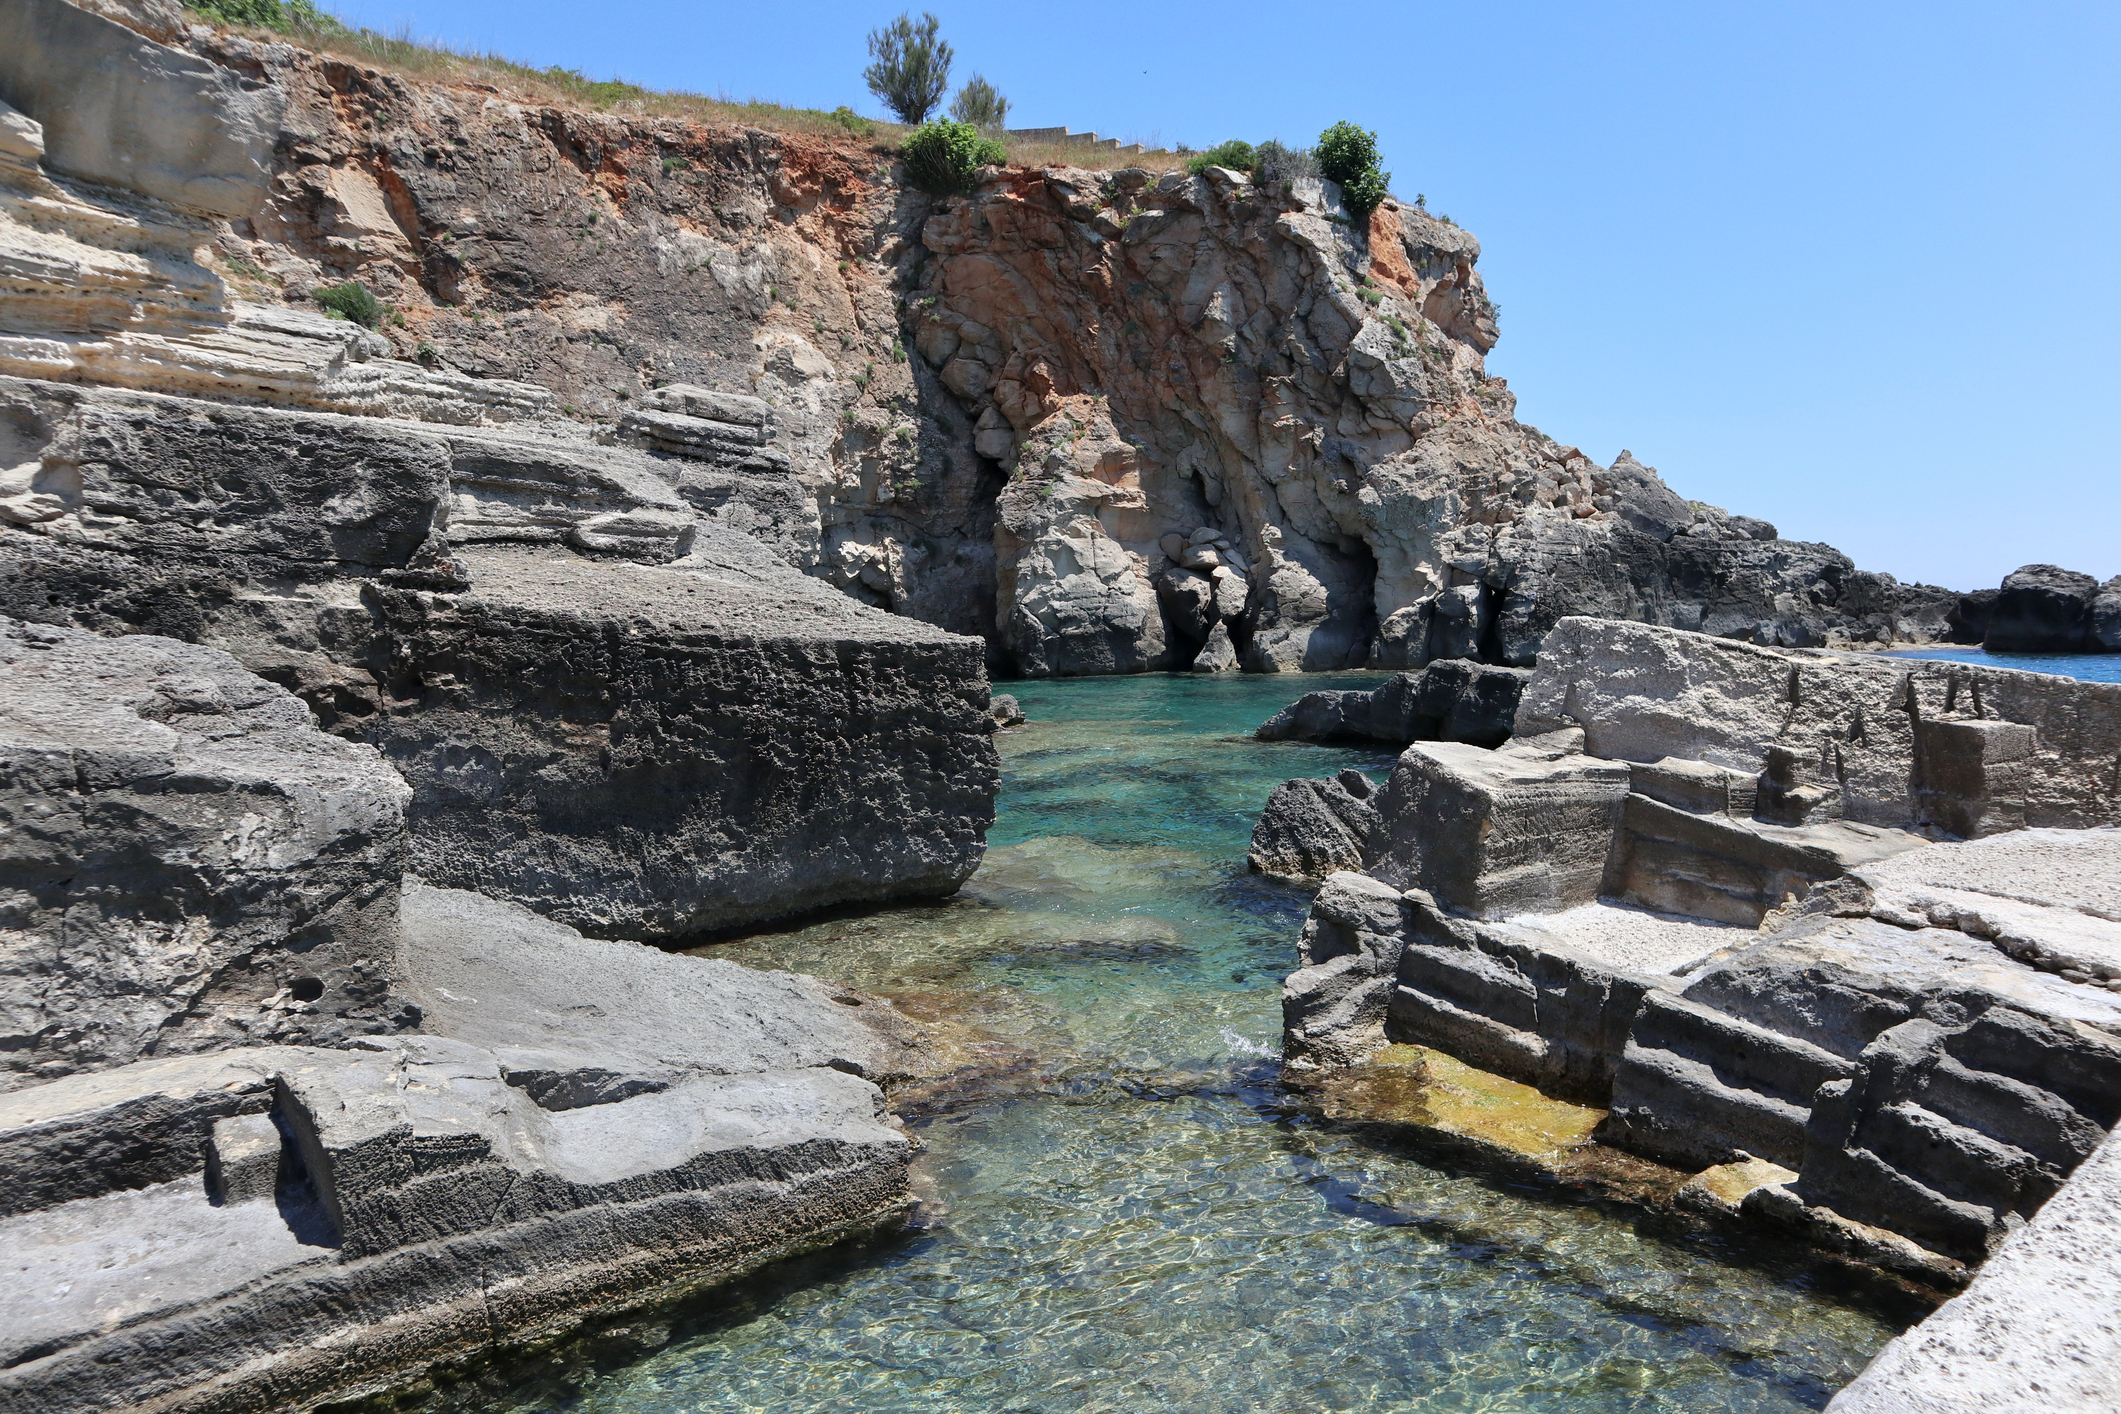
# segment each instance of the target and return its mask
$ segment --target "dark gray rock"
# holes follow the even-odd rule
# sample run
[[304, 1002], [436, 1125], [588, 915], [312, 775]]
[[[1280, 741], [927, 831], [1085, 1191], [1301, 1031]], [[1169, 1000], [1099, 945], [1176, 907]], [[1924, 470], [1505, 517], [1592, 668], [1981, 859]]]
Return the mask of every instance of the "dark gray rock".
[[[1663, 543], [1696, 522], [1696, 513], [1653, 472], [1644, 467], [1628, 452], [1623, 450], [1610, 467], [1598, 475], [1595, 482], [1602, 494], [1611, 498], [1610, 510], [1628, 527]], [[1765, 536], [1754, 536], [1749, 528], [1745, 532], [1749, 538], [1774, 539], [1773, 527], [1764, 522], [1749, 523], [1768, 531]]]
[[1986, 648], [1998, 652], [2065, 653], [2094, 651], [2093, 606], [2101, 588], [2092, 576], [2049, 565], [2027, 565], [2005, 577], [1995, 601], [1983, 643]]
[[2121, 652], [2121, 576], [2117, 576], [2103, 584], [2092, 603], [2089, 651]]
[[274, 1042], [328, 1043], [395, 1025], [388, 989], [397, 938], [398, 879], [405, 862], [407, 786], [371, 749], [322, 734], [299, 699], [246, 671], [225, 653], [148, 635], [116, 639], [0, 618], [0, 888], [9, 900], [0, 929], [0, 1090], [149, 1057]]
[[1490, 748], [1500, 745], [1511, 736], [1518, 701], [1531, 671], [1484, 664], [1468, 659], [1438, 659], [1419, 671], [1401, 674], [1371, 690], [1324, 690], [1306, 694], [1256, 730], [1258, 740], [1369, 740], [1397, 746], [1420, 740], [1457, 741]]
[[1023, 725], [1027, 718], [1016, 697], [1010, 694], [995, 694], [990, 698], [988, 716], [1000, 727], [1011, 727]]
[[1348, 767], [1332, 779], [1294, 779], [1276, 787], [1255, 826], [1247, 857], [1252, 870], [1280, 877], [1313, 880], [1341, 871], [1358, 871], [1367, 866], [1379, 823], [1373, 799], [1375, 787], [1360, 771]]
[[608, 568], [562, 552], [492, 546], [464, 552], [473, 587], [462, 596], [374, 587], [346, 637], [362, 632], [359, 659], [394, 698], [388, 709], [339, 728], [376, 744], [415, 787], [409, 818], [414, 868], [433, 883], [511, 898], [593, 935], [636, 938], [685, 936], [838, 903], [951, 894], [978, 865], [998, 775], [979, 643], [868, 609], [780, 566], [747, 542], [711, 542], [724, 558], [708, 561], [704, 527], [695, 556], [679, 566]]
[[1690, 533], [1666, 536], [1622, 522], [1540, 522], [1498, 539], [1483, 581], [1495, 602], [1494, 648], [1478, 656], [1525, 667], [1536, 661], [1542, 639], [1565, 616], [1621, 619], [1782, 647], [1819, 647], [1838, 642], [1932, 641], [1947, 634], [1946, 616], [1961, 596], [1928, 586], [1901, 584], [1890, 575], [1859, 571], [1846, 556], [1826, 545], [1777, 539], [1713, 538]]
[[2000, 589], [1984, 589], [1960, 595], [1948, 613], [1946, 641], [1957, 644], [1980, 644], [1985, 639]]
[[1424, 668], [1413, 685], [1406, 711], [1414, 734], [1406, 739], [1432, 739], [1498, 748], [1512, 736], [1517, 705], [1530, 674], [1529, 669], [1493, 666], [1465, 659], [1435, 661]]
[[1378, 801], [1380, 827], [1370, 871], [1393, 887], [1424, 889], [1446, 908], [1478, 917], [1554, 910], [1594, 901], [1628, 790], [1627, 766], [1582, 755], [1510, 746], [1493, 752], [1460, 743], [1417, 743], [1403, 753]]
[[[977, 865], [996, 775], [979, 644], [857, 603], [691, 506], [665, 474], [701, 464], [561, 435], [398, 423], [0, 378], [0, 460], [48, 466], [61, 513], [0, 538], [0, 612], [111, 633], [151, 631], [214, 645], [308, 701], [330, 731], [379, 746], [410, 774], [415, 856], [425, 874], [545, 908], [588, 931], [627, 936], [688, 934], [832, 903], [948, 893]], [[693, 389], [689, 405], [729, 410], [729, 397]], [[746, 436], [764, 429], [716, 420]]]

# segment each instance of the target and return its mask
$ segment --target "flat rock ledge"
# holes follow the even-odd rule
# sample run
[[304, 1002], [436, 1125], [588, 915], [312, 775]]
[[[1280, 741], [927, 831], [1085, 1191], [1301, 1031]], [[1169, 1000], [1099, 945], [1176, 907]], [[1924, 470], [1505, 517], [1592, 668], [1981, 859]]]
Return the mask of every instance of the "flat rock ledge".
[[1395, 1045], [1427, 1048], [1597, 1111], [1596, 1139], [1683, 1174], [1719, 1208], [1884, 1270], [1963, 1294], [1896, 1343], [1833, 1406], [1836, 1410], [2113, 1409], [2121, 1381], [2113, 1130], [2121, 1111], [2121, 687], [2002, 670], [1755, 645], [1621, 622], [1563, 619], [1523, 687], [1511, 739], [1498, 748], [1417, 740], [1379, 788], [1362, 779], [1291, 783], [1278, 790], [1254, 840], [1325, 874], [1284, 989], [1285, 1055], [1294, 1072], [1353, 1073]]
[[427, 1011], [428, 1033], [361, 1038], [348, 1048], [271, 1046], [137, 1062], [0, 1096], [0, 1159], [13, 1180], [0, 1208], [8, 1321], [0, 1345], [0, 1410], [298, 1410], [416, 1383], [435, 1362], [464, 1360], [498, 1343], [535, 1342], [632, 1309], [661, 1305], [778, 1259], [898, 1222], [907, 1213], [910, 1143], [869, 1078], [905, 1063], [904, 1044], [861, 1017], [874, 1003], [812, 979], [659, 953], [642, 944], [588, 940], [517, 906], [411, 882], [405, 894], [403, 989]]
[[910, 1211], [909, 1142], [879, 1086], [934, 1074], [921, 1032], [885, 1003], [812, 978], [667, 953], [640, 942], [591, 938], [528, 907], [408, 876], [412, 791], [375, 748], [322, 733], [301, 700], [208, 646], [0, 620], [0, 1016], [8, 1027], [0, 1080], [0, 1411], [297, 1411], [417, 1384], [435, 1363], [547, 1338], [693, 1293], [777, 1259], [898, 1222]]

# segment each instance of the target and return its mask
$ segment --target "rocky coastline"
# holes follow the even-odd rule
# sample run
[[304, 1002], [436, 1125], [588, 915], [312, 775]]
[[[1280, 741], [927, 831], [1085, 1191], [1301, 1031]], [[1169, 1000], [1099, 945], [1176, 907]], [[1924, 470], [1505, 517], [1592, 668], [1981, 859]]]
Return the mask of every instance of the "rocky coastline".
[[1915, 1410], [1962, 1382], [1998, 1387], [2041, 1350], [2073, 1371], [2059, 1408], [2091, 1408], [2121, 1369], [2115, 1326], [2100, 1315], [2045, 1328], [2012, 1313], [2009, 1293], [2031, 1278], [2094, 1286], [2113, 1280], [2112, 1256], [2084, 1234], [2110, 1219], [2109, 1132], [2121, 1114], [2121, 936], [2114, 880], [2121, 877], [2121, 687], [1981, 666], [1750, 645], [1649, 626], [1573, 617], [1556, 626], [1522, 687], [1510, 740], [1495, 747], [1419, 739], [1380, 786], [1355, 771], [1278, 790], [1254, 833], [1254, 867], [1323, 877], [1284, 996], [1287, 1066], [1356, 1076], [1391, 1047], [1424, 1047], [1601, 1112], [1596, 1141], [1696, 1177], [1733, 1214], [1964, 1294], [1899, 1344], [1833, 1407]]
[[[10, 0], [0, 20], [0, 1102], [8, 1298], [0, 1410], [305, 1410], [420, 1388], [436, 1369], [666, 1306], [798, 1253], [892, 1229], [914, 1209], [913, 1141], [891, 1098], [950, 1071], [935, 1029], [852, 987], [669, 951], [828, 910], [948, 898], [981, 867], [1001, 772], [993, 735], [1027, 721], [992, 678], [1389, 668], [1376, 688], [1307, 693], [1258, 729], [1261, 742], [1370, 740], [1402, 752], [1383, 782], [1356, 770], [1275, 790], [1252, 839], [1255, 870], [1318, 885], [1283, 1001], [1290, 1078], [1363, 1076], [1386, 1048], [1418, 1047], [1600, 1113], [1599, 1143], [1687, 1176], [1727, 1211], [1963, 1295], [1892, 1347], [1835, 1408], [1926, 1410], [1951, 1383], [2001, 1387], [2048, 1341], [2077, 1341], [2087, 1391], [2116, 1369], [2114, 1324], [2097, 1314], [2025, 1335], [2048, 1275], [2109, 1287], [2121, 1070], [2121, 687], [1844, 651], [1946, 641], [2028, 652], [2121, 651], [2121, 584], [2032, 565], [1979, 595], [1900, 583], [1756, 519], [1685, 500], [1627, 453], [1607, 467], [1525, 425], [1483, 361], [1499, 334], [1470, 233], [1394, 200], [1358, 226], [1329, 182], [1061, 168], [991, 168], [969, 195], [930, 197], [867, 143], [549, 107], [395, 74], [207, 24], [161, 0]], [[319, 294], [354, 284], [381, 304], [370, 323], [328, 316]]]

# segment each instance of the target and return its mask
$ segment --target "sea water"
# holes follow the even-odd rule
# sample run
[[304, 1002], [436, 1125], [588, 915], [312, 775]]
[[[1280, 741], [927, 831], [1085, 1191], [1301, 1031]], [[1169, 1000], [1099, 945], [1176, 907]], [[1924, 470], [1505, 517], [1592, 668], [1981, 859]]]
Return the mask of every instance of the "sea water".
[[1309, 896], [1245, 872], [1248, 832], [1275, 783], [1355, 765], [1382, 779], [1391, 757], [1369, 750], [1254, 742], [1251, 729], [1304, 690], [1376, 684], [1378, 676], [1158, 676], [1011, 685], [1030, 724], [999, 737], [1004, 779], [986, 863], [959, 897], [943, 904], [850, 915], [714, 946], [712, 955], [828, 976], [991, 1038], [999, 1079], [913, 1122], [925, 1146], [921, 1225], [871, 1245], [785, 1264], [699, 1308], [656, 1353], [506, 1401], [511, 1410], [1078, 1414], [1082, 1411], [1762, 1411], [1818, 1408], [1922, 1307], [1888, 1300], [1796, 1248], [1713, 1238], [1554, 1190], [1512, 1186], [1323, 1121], [1278, 1085], [1279, 995]]
[[2121, 682], [2121, 654], [2064, 654], [1992, 653], [1980, 648], [1929, 647], [1917, 649], [1891, 650], [1886, 656], [1966, 663], [1989, 667], [2010, 668], [2098, 682]]

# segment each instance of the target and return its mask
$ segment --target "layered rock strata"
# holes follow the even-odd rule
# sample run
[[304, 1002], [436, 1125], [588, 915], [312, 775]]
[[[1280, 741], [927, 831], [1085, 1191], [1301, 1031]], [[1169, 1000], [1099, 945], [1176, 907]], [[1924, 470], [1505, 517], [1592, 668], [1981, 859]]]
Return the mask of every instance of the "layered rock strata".
[[[897, 1221], [908, 1210], [908, 1144], [877, 1088], [934, 1072], [920, 1032], [884, 1003], [816, 980], [589, 937], [518, 904], [408, 878], [408, 810], [420, 802], [377, 751], [321, 732], [300, 700], [207, 646], [0, 620], [1, 885], [10, 895], [0, 961], [9, 1066], [0, 1085], [0, 1246], [10, 1257], [1, 1285], [0, 1409], [300, 1410], [416, 1383], [432, 1365], [668, 1300], [786, 1255]], [[811, 716], [829, 718], [828, 679], [811, 675]], [[830, 660], [853, 682], [855, 650], [836, 638]]]
[[906, 1211], [909, 1144], [869, 1079], [903, 1067], [905, 1047], [864, 1023], [855, 998], [813, 980], [657, 953], [634, 943], [595, 943], [511, 904], [411, 884], [405, 897], [402, 989], [426, 1004], [429, 1034], [366, 1038], [347, 1049], [271, 1045], [133, 1064], [0, 1097], [0, 1148], [14, 1177], [0, 1220], [0, 1241], [13, 1255], [0, 1409], [298, 1410], [397, 1388], [498, 1342], [532, 1340], [682, 1295], [786, 1255], [897, 1220]]
[[1635, 625], [1567, 619], [1556, 630], [1524, 691], [1512, 742], [1496, 751], [1418, 742], [1403, 754], [1363, 836], [1362, 871], [1329, 876], [1304, 927], [1302, 965], [1285, 986], [1286, 1054], [1295, 1065], [1346, 1065], [1393, 1041], [1430, 1045], [1566, 1098], [1607, 1107], [1601, 1138], [1688, 1169], [1762, 1160], [1785, 1171], [1746, 1200], [1750, 1211], [1890, 1264], [1947, 1275], [1978, 1263], [2049, 1198], [2121, 1115], [2121, 939], [2110, 881], [2121, 873], [2121, 832], [2115, 824], [2109, 743], [2121, 725], [2121, 696], [2105, 685], [1943, 664], [1776, 650]]
[[245, 671], [225, 653], [156, 637], [107, 640], [83, 632], [0, 619], [0, 933], [0, 1091], [150, 1058], [264, 1043], [325, 1044], [395, 1027], [401, 1007], [388, 993], [397, 946], [398, 881], [406, 860], [406, 786], [372, 748], [322, 735], [299, 699]]
[[55, 513], [0, 537], [0, 610], [115, 634], [146, 630], [213, 644], [304, 696], [338, 734], [377, 745], [414, 785], [409, 827], [415, 866], [435, 879], [523, 900], [595, 932], [636, 937], [688, 934], [837, 902], [949, 893], [977, 865], [996, 775], [979, 643], [856, 604], [687, 502], [688, 462], [548, 435], [337, 417], [0, 378], [10, 452], [35, 469]]
[[[574, 425], [699, 465], [673, 479], [680, 500], [770, 542], [792, 563], [857, 599], [988, 641], [995, 665], [1030, 674], [1418, 665], [1442, 656], [1524, 665], [1557, 617], [1586, 611], [1789, 645], [1964, 636], [1960, 597], [1860, 572], [1830, 547], [1782, 541], [1767, 523], [1682, 500], [1629, 455], [1606, 467], [1514, 420], [1510, 391], [1482, 363], [1498, 334], [1472, 235], [1397, 200], [1351, 224], [1330, 184], [1254, 184], [1236, 174], [998, 170], [974, 195], [935, 199], [903, 186], [888, 157], [860, 143], [542, 107], [149, 17], [136, 5], [105, 3], [136, 31], [61, 0], [22, 0], [0, 55], [4, 247], [17, 253], [0, 288], [0, 372], [465, 425]], [[686, 408], [676, 383], [759, 400], [770, 407], [779, 439], [762, 455], [754, 419]], [[316, 296], [351, 280], [376, 293], [386, 315], [374, 331], [323, 317]], [[46, 492], [8, 485], [0, 514], [41, 516]]]

